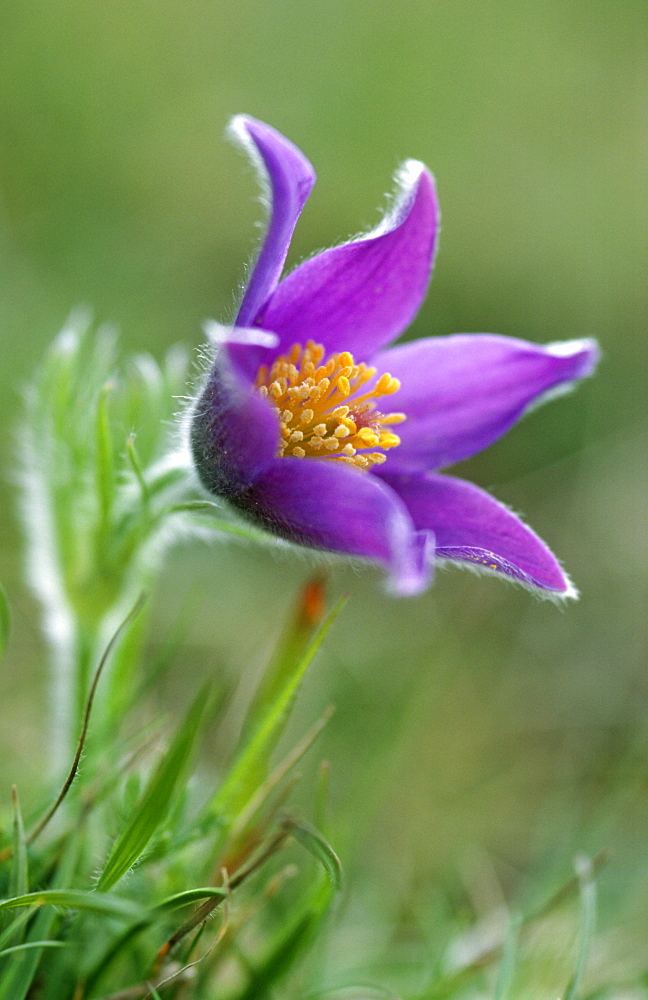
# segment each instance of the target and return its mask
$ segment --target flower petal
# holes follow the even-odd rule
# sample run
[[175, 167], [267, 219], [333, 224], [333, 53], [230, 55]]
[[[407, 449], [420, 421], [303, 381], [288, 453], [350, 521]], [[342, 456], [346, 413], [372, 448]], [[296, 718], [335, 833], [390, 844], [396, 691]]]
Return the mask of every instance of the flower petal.
[[367, 236], [323, 252], [301, 264], [281, 282], [257, 318], [258, 324], [279, 334], [281, 350], [288, 350], [293, 343], [305, 343], [309, 338], [324, 345], [328, 352], [348, 350], [359, 360], [365, 360], [400, 334], [413, 319], [424, 297], [431, 270], [435, 247], [439, 213], [433, 179], [424, 166], [416, 161], [409, 161], [399, 175], [399, 190], [391, 210], [377, 229]]
[[564, 597], [575, 597], [576, 593], [556, 559], [540, 538], [514, 514], [491, 496], [471, 483], [451, 477], [432, 474], [415, 475], [384, 475], [384, 479], [399, 495], [407, 507], [417, 529], [433, 531], [436, 539], [436, 558], [463, 562], [476, 569], [501, 573], [528, 587]]
[[573, 341], [541, 346], [505, 336], [473, 334], [429, 339], [398, 346], [379, 355], [373, 360], [380, 371], [386, 371], [401, 380], [401, 388], [394, 397], [394, 406], [407, 414], [407, 421], [397, 428], [402, 444], [389, 455], [389, 471], [442, 468], [466, 458], [486, 447], [508, 430], [529, 407], [568, 387], [570, 383], [591, 373], [599, 356], [595, 341]]
[[378, 561], [389, 571], [394, 590], [401, 594], [418, 593], [426, 587], [431, 576], [427, 532], [417, 533], [401, 500], [387, 485], [371, 475], [332, 460], [282, 458], [276, 460], [245, 494], [234, 498], [233, 503], [243, 514], [279, 537], [310, 547]]
[[233, 118], [229, 127], [230, 136], [244, 148], [257, 168], [263, 189], [267, 192], [270, 213], [267, 232], [240, 306], [236, 321], [238, 326], [250, 326], [278, 282], [296, 223], [316, 179], [312, 165], [298, 148], [280, 133], [264, 123], [246, 116], [240, 115]]
[[242, 378], [235, 365], [228, 363], [225, 347], [219, 354], [211, 369], [196, 403], [191, 419], [191, 446], [194, 460], [201, 483], [210, 492], [227, 499], [248, 489], [274, 460], [279, 442], [279, 427], [277, 417], [271, 406]]

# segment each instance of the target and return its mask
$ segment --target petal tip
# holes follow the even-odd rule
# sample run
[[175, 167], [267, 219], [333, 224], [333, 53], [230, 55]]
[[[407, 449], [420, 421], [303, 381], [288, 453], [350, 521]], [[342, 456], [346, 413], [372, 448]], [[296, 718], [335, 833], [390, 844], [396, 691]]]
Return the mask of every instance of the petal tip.
[[225, 132], [227, 137], [251, 156], [256, 165], [268, 170], [268, 159], [272, 154], [289, 159], [291, 167], [304, 194], [304, 200], [316, 180], [315, 170], [309, 160], [299, 148], [281, 132], [261, 120], [246, 114], [237, 114], [229, 120]]
[[401, 548], [402, 556], [397, 567], [392, 568], [385, 585], [385, 589], [388, 594], [395, 597], [413, 597], [422, 594], [431, 584], [434, 573], [434, 563], [435, 541], [433, 533], [427, 530], [415, 532], [405, 551]]
[[435, 180], [432, 174], [423, 162], [415, 159], [408, 159], [401, 164], [394, 175], [395, 190], [392, 196], [390, 205], [384, 217], [375, 229], [361, 239], [378, 236], [394, 230], [404, 222], [415, 207], [422, 218], [426, 217], [431, 232], [433, 244], [435, 243], [440, 221], [440, 209]]
[[212, 319], [208, 319], [203, 322], [202, 328], [209, 342], [215, 347], [230, 345], [256, 346], [266, 348], [276, 348], [279, 338], [275, 333], [260, 328], [223, 325]]
[[600, 359], [601, 354], [599, 346], [596, 340], [592, 338], [585, 338], [551, 343], [545, 346], [546, 352], [554, 357], [576, 362], [574, 377], [578, 378], [590, 376], [594, 371]]

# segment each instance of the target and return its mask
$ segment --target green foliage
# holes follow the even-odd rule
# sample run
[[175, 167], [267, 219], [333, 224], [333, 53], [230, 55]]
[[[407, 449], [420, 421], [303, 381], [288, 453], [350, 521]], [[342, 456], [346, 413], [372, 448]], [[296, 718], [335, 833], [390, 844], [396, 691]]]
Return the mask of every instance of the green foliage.
[[206, 708], [206, 692], [202, 691], [198, 696], [179, 729], [175, 739], [151, 779], [141, 799], [134, 807], [130, 821], [122, 830], [111, 850], [97, 885], [98, 890], [108, 890], [126, 874], [139, 859], [152, 839], [166, 821], [169, 811], [176, 800], [178, 791], [187, 777], [189, 766], [201, 733], [201, 722]]
[[169, 507], [186, 493], [187, 471], [167, 460], [171, 445], [169, 428], [178, 396], [186, 389], [187, 358], [177, 350], [169, 352], [162, 367], [143, 355], [120, 365], [114, 333], [104, 329], [91, 336], [84, 316], [76, 316], [53, 343], [29, 392], [20, 439], [23, 496], [20, 508], [28, 530], [30, 580], [43, 605], [46, 629], [52, 637], [53, 662], [64, 662], [61, 672], [72, 680], [58, 683], [55, 700], [57, 736], [62, 752], [68, 752], [78, 734], [93, 664], [99, 653], [109, 623], [153, 577], [163, 552], [162, 533], [167, 527]]
[[[251, 775], [265, 773], [258, 765], [240, 772], [240, 759], [257, 762], [259, 726], [249, 727], [229, 767], [243, 775], [247, 798], [257, 796], [253, 837], [235, 822], [241, 813], [231, 807], [232, 830], [206, 823], [203, 812], [187, 808], [187, 780], [207, 723], [215, 713], [205, 690], [194, 699], [164, 754], [121, 819], [101, 875], [95, 881], [92, 866], [106, 821], [136, 773], [120, 756], [115, 739], [124, 719], [113, 720], [113, 740], [105, 792], [98, 790], [85, 799], [77, 794], [60, 805], [66, 816], [66, 833], [39, 850], [27, 842], [16, 798], [13, 838], [3, 856], [11, 864], [7, 898], [0, 901], [0, 918], [17, 910], [29, 911], [8, 924], [0, 938], [0, 999], [36, 997], [48, 1000], [96, 996], [98, 990], [148, 983], [161, 989], [168, 978], [184, 982], [183, 964], [191, 964], [192, 951], [204, 935], [187, 944], [217, 908], [234, 908], [238, 894], [245, 892], [253, 913], [276, 906], [277, 888], [268, 896], [261, 873], [268, 867], [271, 884], [278, 874], [272, 860], [292, 839], [317, 860], [323, 875], [306, 868], [298, 887], [286, 885], [285, 915], [274, 929], [256, 929], [258, 957], [250, 956], [241, 996], [255, 995], [260, 975], [269, 990], [298, 964], [312, 943], [339, 885], [339, 859], [322, 835], [307, 823], [286, 815], [277, 823], [274, 808], [263, 808], [268, 798], [265, 782], [255, 785]], [[292, 617], [269, 670], [273, 682], [262, 681], [264, 709], [258, 717], [268, 734], [263, 743], [266, 753], [284, 726], [299, 683], [335, 616], [304, 626], [304, 599], [300, 600], [300, 615]], [[195, 997], [213, 995], [223, 962], [238, 955], [240, 934], [248, 935], [248, 919], [235, 932], [227, 915], [220, 931], [199, 958], [201, 986]], [[288, 662], [285, 639], [299, 627], [304, 633], [295, 662]], [[205, 871], [223, 882], [168, 892], [168, 888], [198, 879]], [[289, 765], [299, 759], [322, 725], [288, 756]], [[37, 887], [29, 887], [27, 852], [34, 852]], [[84, 752], [91, 761], [96, 754], [92, 726]], [[288, 765], [278, 767], [272, 788], [287, 779]], [[174, 917], [177, 909], [193, 911], [181, 924]], [[116, 767], [121, 776], [116, 784], [109, 775]], [[43, 839], [43, 824], [37, 825], [37, 839]], [[278, 661], [282, 664], [281, 679], [276, 674]], [[238, 807], [245, 813], [245, 796]], [[112, 889], [121, 880], [120, 893]]]
[[9, 883], [9, 891], [11, 895], [18, 896], [26, 892], [29, 883], [28, 870], [27, 846], [24, 827], [17, 791], [14, 786], [12, 793], [14, 811], [13, 828], [12, 859], [12, 865]]
[[276, 654], [270, 664], [248, 713], [244, 728], [245, 738], [234, 766], [214, 798], [212, 808], [214, 815], [226, 823], [245, 808], [262, 779], [266, 776], [269, 758], [286, 725], [291, 707], [308, 668], [345, 603], [345, 598], [341, 599], [321, 624], [311, 618], [306, 607], [307, 598], [300, 605], [281, 640]]

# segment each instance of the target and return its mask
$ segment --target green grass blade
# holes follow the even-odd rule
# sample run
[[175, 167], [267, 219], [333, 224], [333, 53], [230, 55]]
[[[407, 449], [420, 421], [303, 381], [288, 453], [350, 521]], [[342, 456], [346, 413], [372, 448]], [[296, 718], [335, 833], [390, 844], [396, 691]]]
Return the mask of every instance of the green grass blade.
[[317, 577], [305, 584], [300, 593], [297, 605], [290, 617], [278, 644], [277, 648], [266, 669], [247, 713], [243, 731], [242, 745], [261, 724], [286, 685], [290, 683], [296, 668], [317, 636], [320, 625], [328, 630], [324, 604], [324, 591], [322, 581]]
[[49, 940], [44, 940], [40, 941], [32, 941], [13, 946], [0, 950], [0, 958], [16, 952], [21, 952], [32, 949], [51, 948], [65, 948], [70, 946], [66, 942], [62, 942]]
[[5, 650], [9, 638], [10, 630], [10, 618], [9, 603], [2, 585], [0, 585], [0, 659]]
[[147, 505], [149, 500], [149, 492], [141, 462], [135, 444], [135, 438], [134, 434], [130, 434], [126, 442], [126, 449], [127, 457], [140, 489], [142, 505]]
[[[12, 958], [8, 970], [0, 972], [0, 1000], [24, 1000], [32, 985], [41, 960], [42, 948], [31, 948]], [[10, 929], [20, 927], [30, 922], [25, 943], [48, 940], [53, 940], [52, 933], [58, 918], [57, 910], [52, 906], [42, 906], [33, 920], [33, 908], [28, 907], [20, 911], [8, 929], [0, 938], [0, 946], [6, 946], [11, 939]], [[73, 877], [78, 859], [80, 841], [82, 837], [82, 830], [77, 829], [74, 836], [70, 837], [52, 880], [54, 887], [66, 886]]]
[[493, 1000], [506, 1000], [515, 970], [519, 938], [522, 920], [520, 914], [513, 914], [509, 919], [508, 933], [504, 942], [503, 951]]
[[224, 899], [228, 894], [227, 890], [221, 887], [202, 887], [177, 893], [168, 897], [155, 907], [155, 914], [161, 914], [197, 902], [207, 899], [219, 898]]
[[325, 881], [305, 900], [296, 916], [277, 936], [265, 957], [251, 971], [250, 979], [246, 987], [238, 996], [238, 1000], [263, 1000], [267, 997], [274, 996], [277, 984], [299, 961], [308, 951], [328, 912], [332, 898], [331, 885]]
[[13, 896], [22, 895], [28, 892], [28, 864], [26, 839], [17, 790], [13, 785], [12, 790], [12, 797], [14, 814], [13, 825], [13, 848], [11, 873], [9, 883], [9, 893]]
[[587, 858], [578, 858], [576, 864], [580, 885], [581, 930], [579, 947], [574, 974], [564, 995], [564, 1000], [577, 1000], [584, 977], [594, 933], [596, 920], [596, 884], [593, 877], [592, 862]]
[[141, 857], [152, 839], [164, 823], [175, 801], [176, 794], [183, 786], [201, 729], [201, 722], [205, 713], [206, 694], [202, 691], [191, 707], [170, 748], [153, 775], [130, 820], [113, 845], [98, 883], [98, 890], [108, 890], [125, 875]]
[[115, 480], [115, 469], [114, 450], [108, 408], [108, 400], [113, 386], [108, 382], [101, 390], [97, 405], [95, 430], [96, 452], [96, 481], [101, 517], [101, 523], [103, 528], [107, 527], [109, 520], [114, 498]]
[[0, 900], [0, 911], [26, 906], [31, 907], [55, 906], [94, 913], [122, 920], [141, 919], [147, 911], [129, 900], [107, 893], [79, 890], [49, 889]]
[[321, 833], [309, 824], [299, 820], [291, 829], [292, 836], [322, 864], [330, 879], [333, 888], [337, 891], [341, 888], [342, 869], [340, 860], [331, 846]]
[[0, 935], [0, 949], [3, 949], [9, 942], [17, 937], [18, 933], [28, 921], [31, 915], [28, 911], [23, 911], [11, 921], [11, 923], [4, 929]]
[[269, 757], [284, 729], [294, 700], [307, 670], [347, 600], [343, 596], [324, 620], [317, 628], [304, 622], [301, 610], [287, 632], [253, 703], [242, 748], [228, 776], [211, 803], [211, 811], [229, 822], [247, 805], [267, 773]]

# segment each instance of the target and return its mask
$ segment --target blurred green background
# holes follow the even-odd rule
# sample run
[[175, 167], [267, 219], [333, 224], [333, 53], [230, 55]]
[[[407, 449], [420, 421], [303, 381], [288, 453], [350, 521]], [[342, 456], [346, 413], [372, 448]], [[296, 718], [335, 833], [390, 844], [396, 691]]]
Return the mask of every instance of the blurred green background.
[[[388, 953], [394, 930], [415, 943], [433, 932], [435, 908], [524, 893], [541, 870], [543, 887], [569, 875], [574, 851], [613, 850], [600, 886], [619, 939], [609, 942], [610, 962], [637, 958], [637, 930], [648, 915], [646, 774], [648, 759], [646, 641], [645, 285], [640, 248], [645, 228], [646, 5], [640, 0], [492, 0], [401, 0], [400, 4], [330, 0], [231, 3], [158, 0], [19, 0], [0, 8], [0, 442], [3, 462], [0, 577], [12, 600], [15, 628], [0, 679], [4, 719], [1, 792], [42, 772], [47, 721], [45, 671], [34, 606], [21, 582], [20, 529], [16, 512], [13, 439], [23, 383], [72, 308], [82, 303], [120, 329], [124, 349], [161, 353], [176, 340], [198, 348], [204, 318], [227, 319], [257, 237], [260, 214], [254, 177], [221, 135], [229, 115], [243, 111], [269, 121], [296, 142], [312, 160], [320, 178], [297, 230], [289, 263], [374, 223], [395, 166], [406, 157], [422, 158], [436, 174], [443, 212], [443, 236], [430, 294], [408, 337], [486, 330], [541, 341], [599, 337], [604, 355], [597, 379], [532, 415], [500, 442], [459, 470], [523, 514], [563, 560], [583, 597], [563, 612], [495, 580], [442, 571], [431, 593], [403, 603], [382, 596], [378, 574], [334, 569], [330, 591], [353, 594], [301, 701], [295, 734], [333, 700], [339, 709], [314, 755], [330, 758], [338, 845], [352, 875], [335, 958], [342, 969]], [[189, 649], [159, 699], [167, 705], [210, 671], [227, 688], [243, 673], [247, 690], [310, 563], [230, 544], [222, 549], [186, 543], [174, 550], [155, 599], [159, 630], [183, 601], [196, 604]]]

